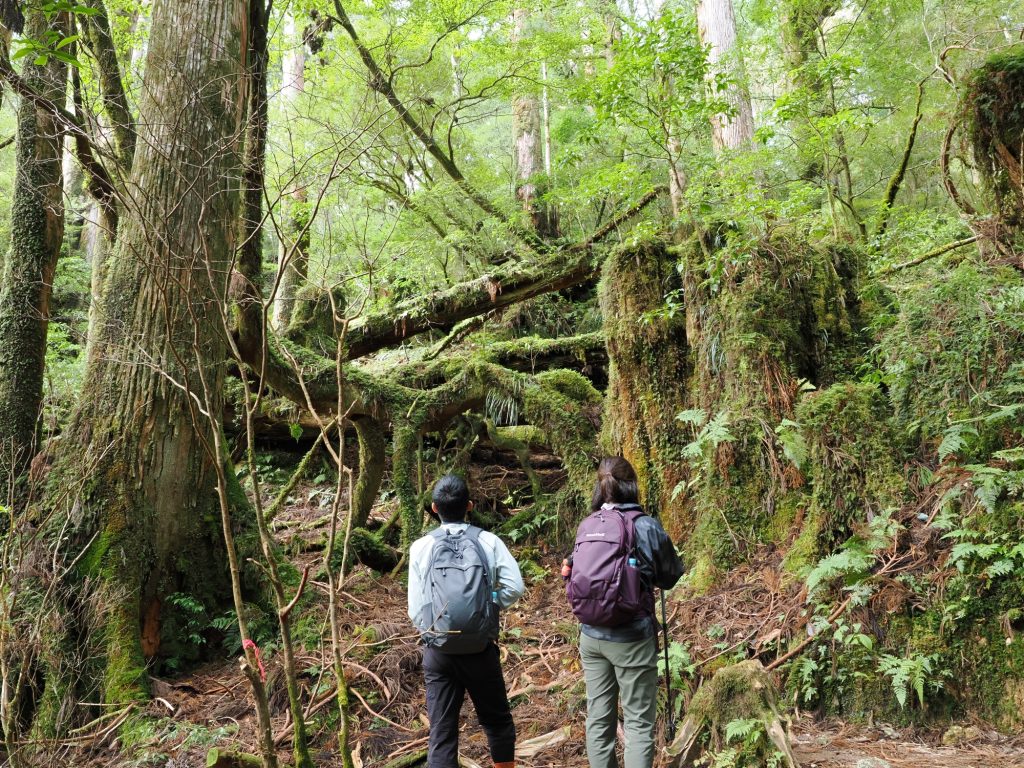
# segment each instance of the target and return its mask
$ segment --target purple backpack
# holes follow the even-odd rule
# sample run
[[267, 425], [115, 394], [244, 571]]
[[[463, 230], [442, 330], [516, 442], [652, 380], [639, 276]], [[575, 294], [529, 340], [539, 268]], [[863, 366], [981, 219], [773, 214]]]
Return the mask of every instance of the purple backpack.
[[635, 546], [635, 520], [645, 514], [639, 507], [623, 510], [607, 504], [583, 519], [578, 528], [571, 563], [571, 572], [566, 582], [566, 592], [572, 611], [581, 622], [592, 626], [613, 627], [622, 625], [653, 612], [653, 592], [643, 584]]

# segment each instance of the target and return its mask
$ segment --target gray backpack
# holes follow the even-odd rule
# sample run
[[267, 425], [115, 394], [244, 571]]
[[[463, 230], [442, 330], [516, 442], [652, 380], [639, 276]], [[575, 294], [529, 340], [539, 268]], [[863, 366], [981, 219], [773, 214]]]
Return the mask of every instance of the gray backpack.
[[424, 644], [449, 654], [467, 654], [480, 652], [497, 639], [499, 607], [492, 594], [492, 578], [484, 552], [479, 542], [480, 528], [471, 525], [463, 532], [452, 535], [444, 524], [430, 534], [435, 538], [428, 571], [432, 595], [428, 628], [422, 634]]

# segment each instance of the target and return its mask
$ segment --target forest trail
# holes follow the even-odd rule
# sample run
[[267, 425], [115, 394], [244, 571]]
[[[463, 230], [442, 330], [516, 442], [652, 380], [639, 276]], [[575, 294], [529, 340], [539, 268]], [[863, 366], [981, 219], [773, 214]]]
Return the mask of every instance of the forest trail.
[[[565, 603], [556, 567], [561, 555], [542, 546], [513, 546], [528, 585], [527, 596], [504, 616], [502, 656], [521, 743], [557, 733], [549, 745], [519, 759], [520, 768], [587, 768], [584, 740], [585, 692], [576, 649], [576, 624]], [[354, 740], [363, 766], [379, 768], [400, 757], [424, 750], [427, 734], [417, 639], [407, 619], [404, 580], [359, 568], [346, 583], [343, 623], [351, 640], [345, 655], [359, 728]], [[1024, 737], [1013, 738], [978, 729], [967, 732], [974, 740], [955, 746], [941, 746], [942, 731], [898, 730], [882, 723], [872, 726], [832, 722], [820, 723], [807, 714], [795, 718], [791, 728], [796, 756], [805, 768], [1024, 768]], [[208, 665], [188, 676], [171, 681], [154, 680], [154, 693], [175, 708], [174, 720], [191, 723], [227, 737], [223, 743], [253, 751], [254, 720], [245, 682], [233, 660]], [[306, 638], [307, 642], [322, 633], [298, 659], [313, 718], [323, 718], [333, 707], [333, 688], [328, 670], [328, 626], [320, 625]], [[316, 538], [316, 509], [290, 508], [279, 536], [294, 551]], [[278, 658], [272, 655], [267, 665], [279, 748], [288, 749], [287, 703]], [[484, 739], [468, 702], [463, 711], [462, 753], [468, 768], [489, 767]], [[186, 736], [166, 740], [161, 750], [176, 768], [201, 766], [208, 746]], [[339, 766], [334, 735], [319, 745], [314, 758], [322, 768]], [[705, 602], [669, 599], [670, 616], [696, 616]], [[320, 553], [312, 552], [297, 555], [296, 564], [315, 566]], [[154, 714], [166, 715], [165, 704], [151, 704]]]
[[[359, 570], [347, 588], [345, 624], [352, 638], [347, 669], [356, 697], [355, 713], [361, 723], [356, 738], [363, 766], [378, 768], [399, 757], [424, 749], [426, 737], [422, 683], [415, 638], [405, 616], [405, 590], [400, 580]], [[533, 580], [522, 603], [507, 614], [502, 655], [521, 743], [568, 727], [568, 738], [519, 761], [520, 768], [587, 768], [584, 742], [585, 694], [575, 646], [571, 616], [565, 607], [558, 577], [546, 576]], [[1009, 737], [979, 729], [969, 733], [975, 740], [956, 746], [940, 746], [942, 731], [899, 730], [884, 724], [872, 726], [832, 722], [820, 723], [805, 714], [792, 723], [794, 750], [803, 768], [1024, 768], [1024, 737]], [[250, 751], [253, 720], [244, 681], [233, 661], [225, 661], [171, 682], [156, 681], [156, 693], [176, 708], [175, 718], [214, 729], [237, 724], [238, 741]], [[468, 702], [463, 712], [462, 752], [469, 768], [489, 766], [485, 742]], [[190, 745], [188, 737], [176, 746], [164, 745], [177, 768], [203, 765], [206, 746]], [[286, 703], [282, 686], [278, 686], [272, 701], [280, 747], [287, 748]], [[327, 658], [308, 652], [301, 659], [306, 686], [316, 689]], [[320, 746], [315, 758], [321, 767], [339, 766], [332, 740]], [[324, 680], [323, 694], [313, 697], [310, 712], [322, 712], [333, 700], [330, 680]], [[280, 668], [273, 657], [268, 664], [269, 680], [280, 679]]]

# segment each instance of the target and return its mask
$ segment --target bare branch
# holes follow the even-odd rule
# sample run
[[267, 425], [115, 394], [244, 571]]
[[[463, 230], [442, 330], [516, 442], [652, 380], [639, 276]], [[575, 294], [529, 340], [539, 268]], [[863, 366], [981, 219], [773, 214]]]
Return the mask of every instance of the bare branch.
[[371, 52], [362, 41], [340, 0], [333, 0], [338, 23], [344, 28], [355, 45], [362, 61], [368, 72], [370, 87], [384, 96], [403, 122], [473, 203], [487, 214], [503, 222], [512, 234], [534, 251], [542, 253], [548, 250], [546, 244], [533, 232], [513, 222], [465, 178], [450, 154], [444, 151], [434, 138], [417, 120], [398, 96], [393, 86], [392, 78], [385, 75]]

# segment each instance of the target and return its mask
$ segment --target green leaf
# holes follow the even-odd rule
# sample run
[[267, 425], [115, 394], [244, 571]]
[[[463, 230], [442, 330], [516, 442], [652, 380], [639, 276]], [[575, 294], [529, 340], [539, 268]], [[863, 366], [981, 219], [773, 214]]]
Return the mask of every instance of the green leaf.
[[698, 409], [689, 409], [682, 411], [675, 416], [676, 420], [685, 423], [692, 424], [698, 427], [703, 426], [707, 421], [708, 415], [704, 409], [696, 408]]
[[11, 55], [11, 60], [14, 61], [18, 60], [36, 52], [36, 45], [27, 42]]
[[736, 719], [726, 724], [726, 742], [730, 743], [735, 740], [745, 739], [752, 733], [761, 721], [756, 718]]
[[940, 461], [945, 461], [946, 458], [952, 454], [960, 452], [966, 445], [966, 436], [977, 436], [977, 431], [973, 426], [961, 423], [957, 423], [949, 427], [945, 432], [938, 449], [938, 454]]
[[303, 429], [300, 423], [289, 423], [289, 431], [294, 440], [298, 441], [301, 437], [303, 433]]

